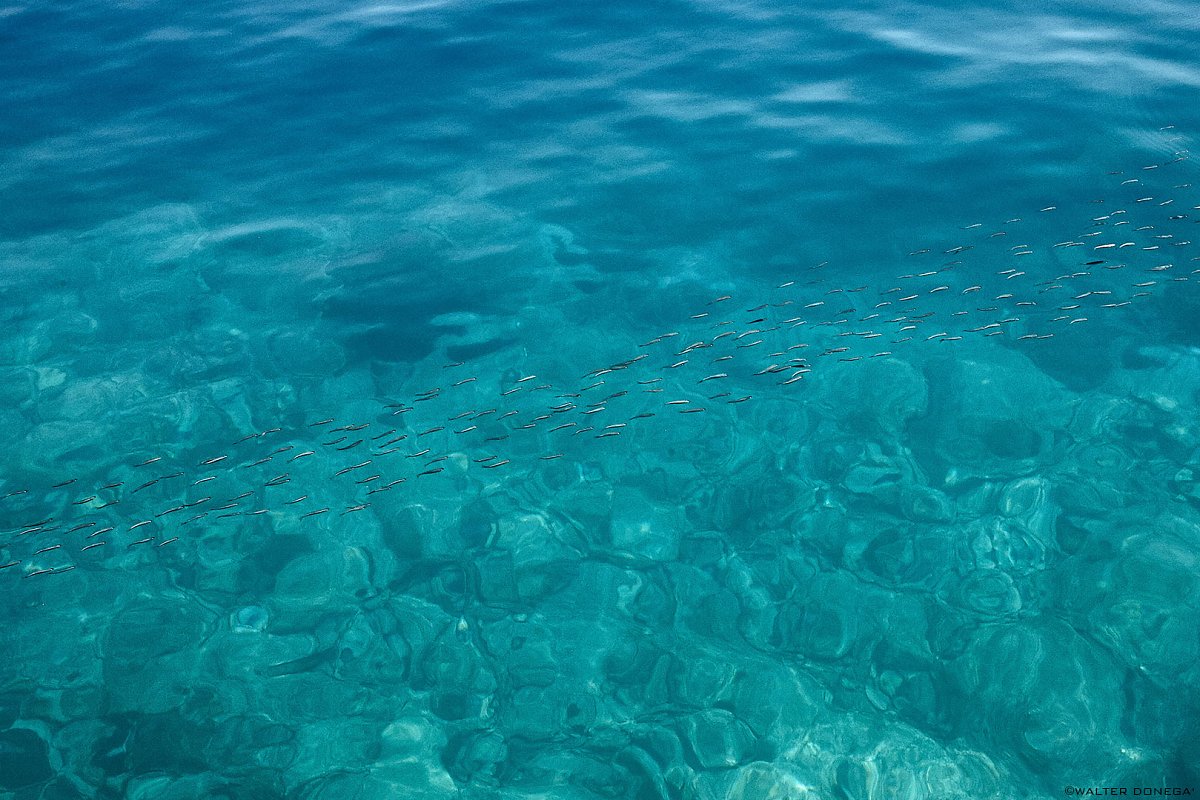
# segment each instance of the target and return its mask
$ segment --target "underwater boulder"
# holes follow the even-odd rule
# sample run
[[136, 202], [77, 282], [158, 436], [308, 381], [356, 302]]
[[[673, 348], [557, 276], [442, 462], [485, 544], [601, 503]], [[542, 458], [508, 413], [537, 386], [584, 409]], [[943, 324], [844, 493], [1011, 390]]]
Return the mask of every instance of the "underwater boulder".
[[11, 728], [0, 733], [0, 791], [13, 792], [47, 781], [54, 776], [54, 771], [49, 761], [49, 744], [33, 730], [25, 728]]
[[929, 388], [925, 376], [909, 362], [894, 358], [880, 358], [849, 365], [839, 365], [814, 378], [815, 398], [824, 415], [838, 420], [848, 427], [860, 427], [864, 435], [896, 436], [905, 430], [910, 420], [926, 414], [929, 402]]
[[921, 436], [915, 440], [914, 451], [937, 466], [935, 473], [953, 471], [960, 477], [996, 478], [1026, 474], [1052, 461], [1057, 434], [1069, 425], [1076, 396], [1044, 373], [1021, 354], [1002, 350], [990, 354], [987, 360], [972, 358], [940, 359], [926, 368], [930, 389], [930, 413], [920, 426]]
[[637, 556], [657, 561], [672, 561], [678, 556], [680, 534], [687, 526], [677, 509], [672, 510], [653, 503], [641, 492], [630, 488], [618, 487], [613, 494], [613, 511], [609, 529], [611, 546], [617, 550], [631, 553]]

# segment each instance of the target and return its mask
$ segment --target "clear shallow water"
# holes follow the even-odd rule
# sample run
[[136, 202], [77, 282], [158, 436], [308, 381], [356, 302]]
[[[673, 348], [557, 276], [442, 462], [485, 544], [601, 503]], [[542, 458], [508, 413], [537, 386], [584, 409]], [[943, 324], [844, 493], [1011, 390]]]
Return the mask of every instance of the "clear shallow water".
[[1197, 787], [1197, 478], [1196, 167], [1186, 156], [1197, 128], [1198, 22], [1185, 4], [1060, 4], [1053, 8], [865, 4], [790, 10], [751, 4], [576, 7], [527, 3], [208, 8], [70, 3], [51, 9], [12, 7], [2, 16], [0, 421], [3, 516], [4, 667], [0, 668], [0, 791], [19, 797], [1043, 797], [1072, 786]]

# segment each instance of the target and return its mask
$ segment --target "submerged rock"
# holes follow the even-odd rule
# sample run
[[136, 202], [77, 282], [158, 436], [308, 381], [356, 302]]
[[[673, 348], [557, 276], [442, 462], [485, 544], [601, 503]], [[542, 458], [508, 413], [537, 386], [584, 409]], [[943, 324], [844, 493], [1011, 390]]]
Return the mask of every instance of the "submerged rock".
[[55, 774], [49, 762], [49, 744], [33, 730], [22, 728], [11, 728], [0, 733], [0, 789], [7, 791], [16, 791], [48, 780]]
[[1074, 395], [1042, 372], [1026, 358], [1012, 351], [989, 353], [989, 359], [967, 358], [937, 362], [926, 371], [930, 379], [930, 413], [920, 426], [924, 434], [918, 438], [914, 449], [934, 474], [953, 472], [960, 477], [1002, 478], [1027, 474], [1054, 461], [1057, 434], [1069, 425]]

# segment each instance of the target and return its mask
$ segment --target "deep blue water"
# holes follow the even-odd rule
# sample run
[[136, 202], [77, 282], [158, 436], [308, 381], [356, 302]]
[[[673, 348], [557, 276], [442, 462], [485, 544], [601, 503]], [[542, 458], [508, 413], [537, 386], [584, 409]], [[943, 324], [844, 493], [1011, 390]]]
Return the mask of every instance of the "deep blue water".
[[1200, 15], [1191, 3], [627, 3], [199, 4], [69, 2], [0, 8], [0, 646], [0, 798], [841, 798], [845, 800], [1052, 797], [1092, 786], [1200, 791], [1200, 249], [1200, 175], [1190, 154], [1200, 123]]

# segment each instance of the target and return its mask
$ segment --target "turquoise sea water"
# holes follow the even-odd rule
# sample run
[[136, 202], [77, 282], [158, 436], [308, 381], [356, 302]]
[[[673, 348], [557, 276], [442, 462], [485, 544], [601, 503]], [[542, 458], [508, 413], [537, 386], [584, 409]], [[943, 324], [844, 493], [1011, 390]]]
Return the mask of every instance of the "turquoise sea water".
[[0, 798], [719, 798], [956, 799], [1059, 797], [1097, 787], [1200, 793], [1200, 243], [1200, 172], [1189, 154], [1200, 128], [1200, 16], [1192, 3], [621, 3], [203, 4], [67, 2], [0, 8]]

